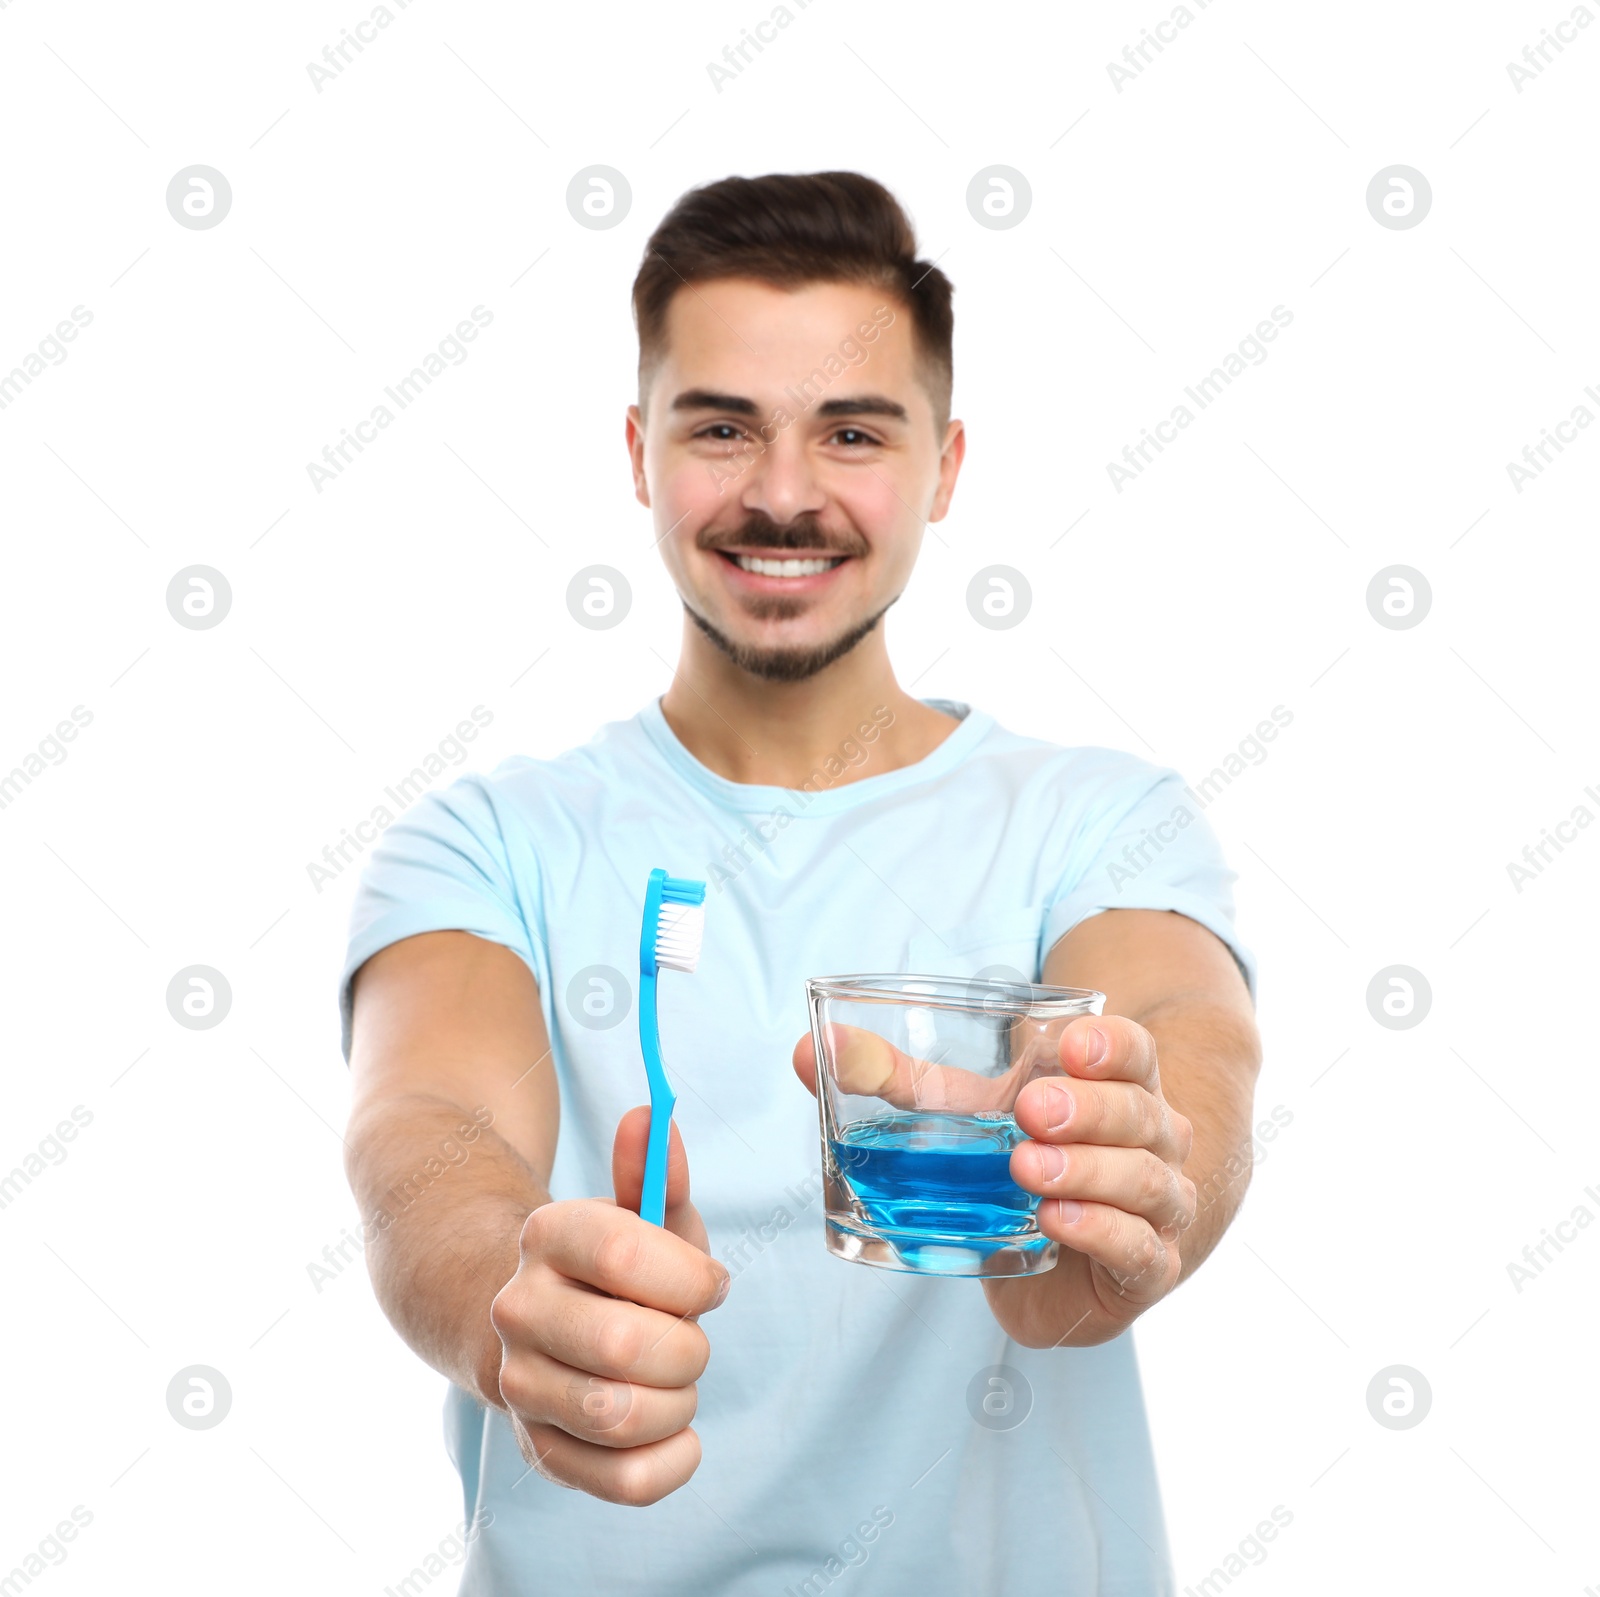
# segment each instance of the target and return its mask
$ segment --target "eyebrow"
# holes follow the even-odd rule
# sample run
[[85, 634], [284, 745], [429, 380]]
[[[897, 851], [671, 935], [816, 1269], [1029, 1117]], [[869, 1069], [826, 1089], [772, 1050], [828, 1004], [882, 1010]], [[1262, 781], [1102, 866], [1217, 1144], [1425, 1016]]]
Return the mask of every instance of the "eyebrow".
[[[812, 408], [818, 417], [827, 418], [858, 415], [872, 415], [909, 422], [909, 415], [905, 406], [883, 395], [865, 394], [826, 400]], [[761, 414], [756, 404], [747, 397], [726, 394], [704, 389], [689, 389], [678, 394], [671, 403], [671, 411], [717, 410], [748, 417], [755, 417]]]

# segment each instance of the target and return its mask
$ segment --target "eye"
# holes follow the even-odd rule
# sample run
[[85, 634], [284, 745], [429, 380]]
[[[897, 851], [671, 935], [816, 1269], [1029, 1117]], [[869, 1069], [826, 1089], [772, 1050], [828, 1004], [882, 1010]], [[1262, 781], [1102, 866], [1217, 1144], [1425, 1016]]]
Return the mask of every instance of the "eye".
[[859, 444], [851, 446], [857, 448], [874, 445], [879, 441], [859, 428], [851, 427], [843, 427], [835, 431], [833, 437], [837, 439], [849, 434], [860, 440]]
[[[704, 438], [714, 442], [726, 443], [735, 441], [744, 434], [734, 423], [714, 423], [693, 434], [696, 439]], [[719, 433], [723, 436], [711, 436]]]

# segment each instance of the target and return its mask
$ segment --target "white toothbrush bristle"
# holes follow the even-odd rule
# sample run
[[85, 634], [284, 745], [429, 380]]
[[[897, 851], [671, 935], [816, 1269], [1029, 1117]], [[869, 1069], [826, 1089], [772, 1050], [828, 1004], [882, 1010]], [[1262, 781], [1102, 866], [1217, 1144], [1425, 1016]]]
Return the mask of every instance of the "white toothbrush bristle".
[[705, 918], [704, 906], [669, 902], [661, 904], [656, 941], [656, 959], [660, 966], [688, 973], [695, 972], [700, 954]]

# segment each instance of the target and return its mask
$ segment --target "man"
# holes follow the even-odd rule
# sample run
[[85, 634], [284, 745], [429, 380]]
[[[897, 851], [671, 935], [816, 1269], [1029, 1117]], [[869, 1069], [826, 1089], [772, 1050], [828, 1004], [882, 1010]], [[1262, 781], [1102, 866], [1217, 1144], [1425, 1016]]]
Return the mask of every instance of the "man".
[[[945, 517], [965, 451], [962, 422], [950, 419], [952, 293], [886, 189], [855, 173], [733, 178], [687, 193], [652, 236], [634, 290], [641, 374], [626, 428], [635, 486], [685, 610], [680, 666], [662, 697], [556, 760], [513, 759], [425, 798], [386, 832], [364, 867], [340, 994], [354, 1093], [347, 1168], [366, 1221], [369, 1266], [383, 1308], [416, 1352], [448, 1377], [447, 1434], [473, 1529], [464, 1593], [646, 1594], [847, 1593], [1170, 1592], [1171, 1577], [1129, 1326], [1205, 1259], [1243, 1196], [1259, 1045], [1253, 1019], [1254, 961], [1232, 929], [1231, 872], [1178, 774], [1106, 748], [1060, 748], [1006, 731], [984, 710], [904, 692], [890, 668], [882, 617], [910, 580], [925, 523]], [[1075, 1020], [1061, 1044], [1067, 1079], [1033, 1081], [1019, 1097], [1012, 1171], [1062, 1255], [1049, 1273], [976, 1283], [853, 1267], [826, 1252], [804, 977], [856, 970], [973, 974], [998, 968], [1106, 993], [1105, 1017]], [[660, 1027], [678, 1101], [664, 1229], [637, 1216], [647, 1119], [632, 990], [644, 883], [653, 866], [709, 881], [700, 967], [662, 982]], [[1001, 1424], [980, 1401], [1004, 1365]]]

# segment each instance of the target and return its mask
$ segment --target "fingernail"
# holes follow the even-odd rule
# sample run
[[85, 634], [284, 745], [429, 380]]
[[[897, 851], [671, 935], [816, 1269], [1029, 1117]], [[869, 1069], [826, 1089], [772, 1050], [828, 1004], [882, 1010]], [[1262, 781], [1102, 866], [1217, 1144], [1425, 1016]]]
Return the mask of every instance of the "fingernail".
[[1085, 1045], [1085, 1065], [1092, 1067], [1105, 1058], [1108, 1050], [1108, 1042], [1105, 1034], [1099, 1028], [1090, 1028], [1086, 1034]]
[[1057, 1210], [1057, 1217], [1063, 1224], [1072, 1224], [1079, 1220], [1083, 1213], [1083, 1205], [1075, 1200], [1060, 1199], [1055, 1201]]
[[1071, 1117], [1074, 1107], [1074, 1101], [1070, 1092], [1063, 1088], [1053, 1085], [1046, 1088], [1044, 1106], [1047, 1130], [1056, 1130], [1065, 1125]]
[[1051, 1144], [1040, 1144], [1038, 1158], [1042, 1177], [1045, 1182], [1054, 1181], [1063, 1174], [1066, 1164], [1066, 1157], [1063, 1149]]
[[731, 1288], [731, 1273], [726, 1273], [716, 1299], [712, 1306], [714, 1308], [719, 1307], [726, 1299]]

